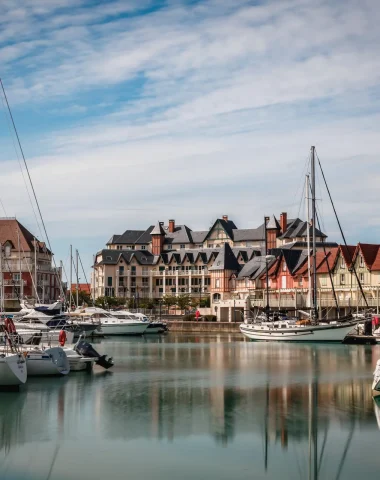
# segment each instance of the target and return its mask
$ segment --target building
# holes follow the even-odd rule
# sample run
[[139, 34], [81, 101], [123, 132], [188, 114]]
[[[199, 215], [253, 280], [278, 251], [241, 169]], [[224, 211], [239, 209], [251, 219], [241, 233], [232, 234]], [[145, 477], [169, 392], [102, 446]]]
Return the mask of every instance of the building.
[[[264, 224], [252, 229], [239, 229], [234, 222], [225, 215], [215, 221], [210, 230], [194, 231], [186, 225], [176, 225], [175, 220], [169, 220], [167, 226], [163, 221], [150, 226], [145, 230], [127, 230], [122, 234], [114, 234], [107, 243], [106, 248], [96, 253], [92, 283], [92, 288], [95, 298], [103, 296], [113, 296], [125, 298], [160, 298], [166, 295], [174, 295], [189, 294], [196, 297], [210, 297], [213, 311], [219, 314], [218, 303], [228, 299], [236, 288], [250, 288], [253, 279], [244, 279], [240, 273], [252, 269], [256, 265], [265, 268], [261, 256], [265, 243], [265, 231]], [[287, 220], [287, 214], [283, 211], [278, 222], [275, 216], [266, 219], [268, 248], [273, 250], [286, 249], [289, 253], [299, 251], [306, 245], [307, 235], [307, 223], [299, 219]], [[326, 235], [317, 230], [318, 245], [325, 244]]]
[[2, 272], [0, 276], [0, 289], [4, 294], [4, 310], [19, 309], [19, 300], [25, 297], [36, 299], [44, 303], [53, 301], [59, 298], [61, 289], [61, 271], [52, 267], [52, 252], [38, 239], [14, 218], [2, 218], [0, 222], [0, 240], [2, 255]]

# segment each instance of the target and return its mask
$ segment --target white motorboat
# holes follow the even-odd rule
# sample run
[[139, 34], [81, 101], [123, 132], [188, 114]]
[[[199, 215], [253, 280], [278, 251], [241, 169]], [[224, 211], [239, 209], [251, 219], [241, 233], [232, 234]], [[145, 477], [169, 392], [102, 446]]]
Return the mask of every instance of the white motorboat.
[[373, 372], [374, 377], [372, 387], [372, 391], [373, 397], [380, 397], [380, 360], [378, 360], [376, 366], [374, 373]]
[[0, 388], [17, 388], [21, 385], [26, 383], [27, 377], [27, 368], [26, 361], [23, 355], [18, 353], [4, 353], [0, 355]]
[[106, 311], [102, 309], [94, 307], [88, 307], [84, 309], [80, 309], [78, 313], [87, 314], [92, 320], [96, 320], [100, 322], [100, 328], [98, 332], [105, 335], [142, 335], [148, 327], [149, 322], [144, 322], [138, 319], [126, 318], [118, 318]]
[[151, 322], [147, 316], [141, 313], [134, 313], [124, 310], [119, 310], [117, 311], [111, 311], [110, 314], [115, 317], [121, 320], [133, 320], [146, 323], [149, 324], [143, 334], [155, 334], [162, 333], [167, 330], [167, 326], [161, 322]]
[[74, 346], [67, 346], [63, 348], [69, 363], [70, 367], [70, 371], [74, 372], [81, 371], [91, 371], [95, 362], [97, 361], [97, 358], [83, 356], [77, 353]]
[[287, 320], [275, 322], [266, 322], [255, 324], [246, 324], [244, 323], [240, 325], [240, 331], [251, 340], [262, 341], [295, 341], [304, 342], [308, 341], [313, 342], [342, 342], [347, 335], [356, 325], [358, 321], [351, 319], [343, 322], [319, 323], [316, 325], [299, 325]]

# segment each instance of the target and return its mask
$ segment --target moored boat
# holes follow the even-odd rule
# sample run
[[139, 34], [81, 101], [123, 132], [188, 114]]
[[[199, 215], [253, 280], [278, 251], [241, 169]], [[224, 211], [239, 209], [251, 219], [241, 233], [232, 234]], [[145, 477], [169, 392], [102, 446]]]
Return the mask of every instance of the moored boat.
[[355, 326], [358, 321], [350, 319], [349, 320], [340, 322], [336, 321], [328, 323], [322, 322], [316, 325], [298, 325], [292, 322], [287, 321], [271, 322], [265, 322], [257, 324], [240, 324], [240, 331], [246, 336], [252, 340], [267, 341], [273, 341], [324, 342], [342, 342], [347, 335]]
[[374, 378], [373, 377], [372, 390], [373, 397], [380, 397], [380, 358], [377, 362], [375, 370], [373, 374]]
[[25, 384], [27, 380], [27, 367], [26, 362], [24, 356], [18, 353], [4, 353], [0, 355], [0, 389], [17, 389], [21, 385]]

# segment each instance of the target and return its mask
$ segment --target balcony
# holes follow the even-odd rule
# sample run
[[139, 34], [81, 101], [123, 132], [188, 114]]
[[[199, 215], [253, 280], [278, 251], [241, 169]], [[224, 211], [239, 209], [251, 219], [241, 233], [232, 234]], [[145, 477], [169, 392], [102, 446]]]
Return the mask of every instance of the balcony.
[[174, 277], [178, 275], [179, 276], [194, 276], [196, 275], [201, 276], [205, 274], [208, 274], [208, 269], [206, 268], [202, 270], [195, 269], [191, 270], [171, 270], [167, 269], [158, 271], [154, 270], [152, 270], [153, 277], [154, 276], [172, 276]]
[[[12, 286], [16, 285], [16, 286], [21, 284], [20, 280], [4, 279], [3, 283], [5, 287], [6, 286]], [[26, 285], [27, 283], [27, 281], [26, 280], [22, 280], [22, 285]], [[1, 285], [1, 280], [0, 283]]]

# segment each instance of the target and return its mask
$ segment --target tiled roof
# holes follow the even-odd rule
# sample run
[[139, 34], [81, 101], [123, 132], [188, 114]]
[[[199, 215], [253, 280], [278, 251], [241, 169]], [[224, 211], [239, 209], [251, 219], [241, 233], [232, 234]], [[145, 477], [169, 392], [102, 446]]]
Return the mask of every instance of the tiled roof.
[[348, 268], [350, 268], [352, 264], [353, 258], [357, 247], [352, 245], [339, 245], [339, 249], [345, 261]]
[[353, 257], [353, 263], [356, 259], [358, 254], [361, 252], [365, 263], [368, 269], [372, 270], [372, 266], [377, 256], [379, 248], [379, 245], [373, 244], [368, 244], [358, 243], [355, 253]]
[[[0, 243], [4, 245], [8, 241], [12, 243], [14, 249], [18, 249], [18, 237], [17, 232], [19, 232], [21, 250], [26, 251], [34, 251], [34, 235], [20, 223], [15, 219], [6, 218], [8, 219], [0, 219]], [[51, 253], [49, 249], [45, 246], [44, 242], [39, 241], [36, 237], [36, 245], [38, 251], [42, 252], [46, 250], [49, 253]]]
[[165, 227], [165, 239], [164, 244], [182, 244], [193, 243], [192, 232], [190, 228], [185, 225], [178, 225], [174, 227], [174, 232], [169, 232], [168, 227]]

